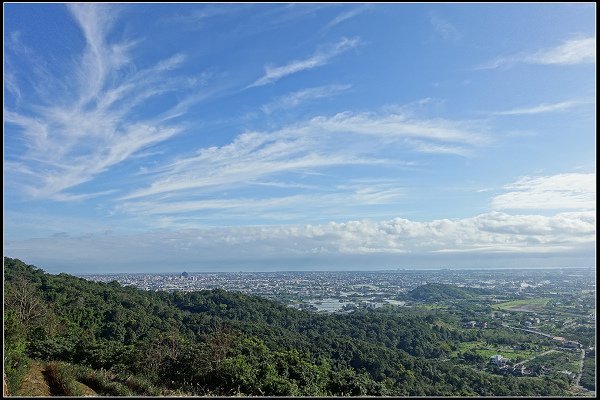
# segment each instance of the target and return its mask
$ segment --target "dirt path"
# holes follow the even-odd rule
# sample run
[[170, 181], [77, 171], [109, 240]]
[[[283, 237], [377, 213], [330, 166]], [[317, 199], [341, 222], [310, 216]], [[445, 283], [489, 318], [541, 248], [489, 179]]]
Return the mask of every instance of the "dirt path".
[[15, 395], [18, 396], [42, 396], [46, 397], [51, 396], [51, 391], [43, 373], [45, 369], [45, 365], [39, 362], [33, 362], [24, 377], [20, 387]]
[[581, 352], [581, 353], [579, 365], [579, 371], [575, 381], [574, 386], [579, 386], [583, 370], [585, 355], [585, 351], [582, 347]]
[[[29, 369], [25, 375], [17, 392], [13, 396], [42, 397], [52, 397], [52, 391], [47, 382], [44, 372], [46, 369], [46, 364], [36, 361], [31, 364]], [[75, 382], [81, 391], [83, 396], [98, 396], [98, 394], [92, 389], [86, 385], [80, 382]]]
[[556, 352], [557, 350], [552, 349], [550, 350], [549, 350], [531, 357], [531, 358], [525, 360], [515, 364], [513, 365], [516, 366], [521, 365], [533, 360], [535, 358], [543, 356], [552, 352]]

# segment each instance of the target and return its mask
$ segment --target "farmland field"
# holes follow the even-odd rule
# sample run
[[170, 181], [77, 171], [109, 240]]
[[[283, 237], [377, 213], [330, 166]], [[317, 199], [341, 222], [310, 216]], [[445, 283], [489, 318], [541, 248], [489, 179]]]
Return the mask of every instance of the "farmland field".
[[496, 304], [495, 306], [497, 309], [509, 311], [514, 311], [531, 312], [542, 311], [546, 305], [550, 300], [549, 298], [540, 298], [538, 299], [529, 299], [517, 300]]

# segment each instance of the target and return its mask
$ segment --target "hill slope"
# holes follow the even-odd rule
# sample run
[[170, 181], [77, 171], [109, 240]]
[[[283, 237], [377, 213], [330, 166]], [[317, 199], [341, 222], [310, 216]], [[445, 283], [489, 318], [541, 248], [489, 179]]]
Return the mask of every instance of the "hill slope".
[[65, 274], [51, 275], [15, 259], [5, 258], [5, 370], [13, 378], [20, 373], [14, 361], [26, 358], [47, 361], [64, 361], [84, 368], [108, 371], [122, 381], [129, 375], [137, 375], [153, 386], [200, 395], [411, 395], [559, 395], [564, 393], [564, 382], [530, 378], [500, 377], [445, 361], [452, 348], [457, 348], [465, 333], [445, 328], [436, 322], [437, 316], [387, 310], [374, 310], [342, 315], [324, 315], [291, 309], [266, 299], [220, 290], [185, 293], [147, 292], [111, 283], [91, 282]]
[[408, 299], [420, 301], [429, 301], [436, 302], [448, 300], [463, 299], [468, 299], [481, 294], [488, 294], [489, 291], [482, 289], [463, 287], [453, 285], [437, 283], [429, 283], [418, 287], [417, 287], [406, 294]]

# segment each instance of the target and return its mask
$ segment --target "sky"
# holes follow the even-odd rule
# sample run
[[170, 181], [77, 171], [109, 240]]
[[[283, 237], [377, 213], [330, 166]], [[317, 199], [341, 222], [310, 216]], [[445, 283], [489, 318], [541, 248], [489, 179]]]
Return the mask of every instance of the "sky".
[[87, 273], [192, 271], [363, 270], [406, 268], [595, 267], [596, 227], [596, 46], [595, 3], [404, 4], [336, 3], [195, 3], [36, 4], [4, 3], [4, 164], [3, 253], [52, 272]]

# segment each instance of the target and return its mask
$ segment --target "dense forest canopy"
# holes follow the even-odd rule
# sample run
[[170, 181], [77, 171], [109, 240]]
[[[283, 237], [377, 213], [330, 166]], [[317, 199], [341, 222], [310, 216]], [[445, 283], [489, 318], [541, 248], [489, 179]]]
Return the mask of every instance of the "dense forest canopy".
[[466, 299], [474, 297], [475, 295], [486, 294], [490, 293], [492, 291], [486, 289], [459, 287], [451, 285], [438, 283], [428, 283], [411, 290], [407, 295], [408, 299], [416, 300], [439, 301], [453, 299]]

